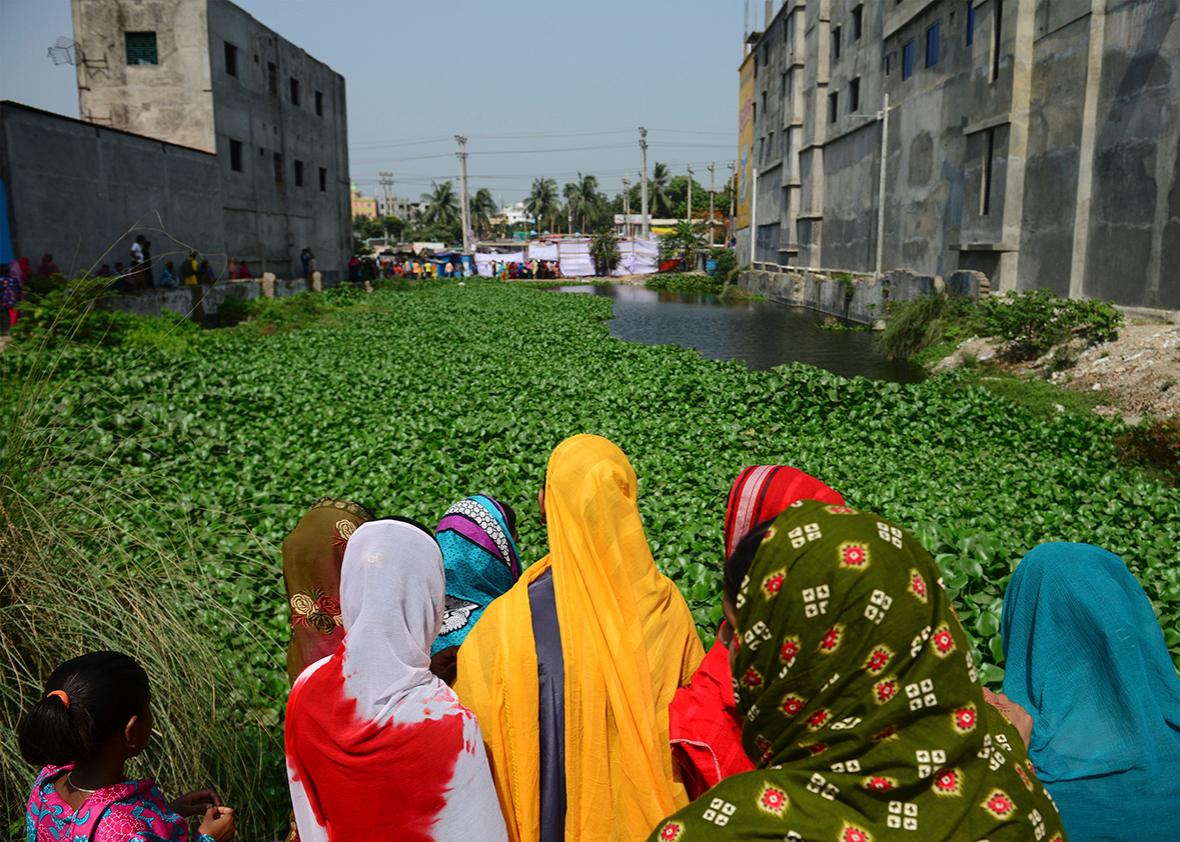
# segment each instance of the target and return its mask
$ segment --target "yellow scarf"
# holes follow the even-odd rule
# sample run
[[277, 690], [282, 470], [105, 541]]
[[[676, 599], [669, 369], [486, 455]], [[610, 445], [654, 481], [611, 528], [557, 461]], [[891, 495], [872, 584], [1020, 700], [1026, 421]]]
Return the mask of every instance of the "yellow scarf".
[[552, 454], [547, 471], [546, 501], [550, 555], [530, 567], [510, 591], [492, 603], [459, 651], [456, 690], [462, 702], [477, 714], [487, 746], [497, 789], [512, 842], [539, 841], [539, 744], [537, 663], [527, 588], [545, 569], [552, 569], [565, 672], [566, 840], [642, 840], [664, 816], [689, 802], [672, 764], [668, 733], [668, 706], [677, 688], [691, 677], [704, 655], [689, 609], [675, 585], [657, 570], [640, 520], [635, 472], [620, 449], [603, 437], [582, 435], [565, 440]]

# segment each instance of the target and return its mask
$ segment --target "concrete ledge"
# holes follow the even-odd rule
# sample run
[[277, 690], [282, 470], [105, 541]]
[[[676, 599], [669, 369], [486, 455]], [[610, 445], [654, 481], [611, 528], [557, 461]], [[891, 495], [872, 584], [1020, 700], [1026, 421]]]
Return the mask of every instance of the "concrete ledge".
[[919, 275], [908, 270], [893, 270], [878, 278], [871, 274], [788, 267], [779, 267], [777, 272], [759, 268], [739, 274], [738, 286], [746, 292], [763, 295], [776, 302], [803, 307], [858, 323], [870, 325], [882, 318], [888, 301], [904, 301], [945, 291], [957, 295], [979, 298], [989, 294], [989, 281], [982, 273], [964, 270], [957, 271], [944, 279], [940, 276]]
[[[225, 301], [232, 298], [247, 300], [263, 297], [266, 284], [262, 278], [247, 280], [218, 282], [211, 285], [184, 286], [173, 289], [156, 289], [116, 296], [106, 301], [105, 307], [139, 315], [152, 316], [159, 315], [166, 310], [192, 318], [198, 321], [217, 314]], [[311, 281], [303, 278], [291, 279], [274, 279], [273, 284], [273, 297], [287, 297], [312, 289]], [[324, 289], [339, 285], [339, 281], [325, 279], [321, 281]]]

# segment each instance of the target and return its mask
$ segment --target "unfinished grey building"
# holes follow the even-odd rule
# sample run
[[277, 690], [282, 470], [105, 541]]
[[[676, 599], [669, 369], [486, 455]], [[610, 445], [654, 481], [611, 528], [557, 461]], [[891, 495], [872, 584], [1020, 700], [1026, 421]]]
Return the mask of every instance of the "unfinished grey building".
[[[82, 120], [216, 155], [224, 240], [216, 250], [249, 262], [252, 268], [285, 274], [299, 270], [298, 254], [304, 246], [312, 247], [323, 270], [342, 268], [352, 250], [349, 192], [345, 88], [344, 78], [227, 0], [71, 0], [75, 38], [78, 44], [77, 79]], [[183, 213], [164, 223], [170, 234], [182, 239], [186, 234]], [[137, 182], [133, 161], [124, 175], [128, 184]]]
[[[944, 275], [961, 268], [981, 270], [999, 290], [1047, 288], [1063, 296], [1103, 298], [1131, 306], [1180, 309], [1180, 4], [1158, 0], [788, 0], [777, 9], [766, 0], [766, 29], [748, 39], [756, 63], [752, 161], [756, 171], [752, 216], [753, 263], [858, 272], [903, 268]], [[751, 249], [749, 230], [738, 244]]]

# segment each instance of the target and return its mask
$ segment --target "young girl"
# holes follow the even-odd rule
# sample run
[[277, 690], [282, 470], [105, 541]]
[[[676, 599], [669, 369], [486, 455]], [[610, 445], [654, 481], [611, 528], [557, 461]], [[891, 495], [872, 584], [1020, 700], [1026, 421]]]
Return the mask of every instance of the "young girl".
[[229, 842], [236, 832], [233, 808], [223, 807], [213, 790], [190, 792], [169, 805], [151, 780], [127, 780], [123, 771], [127, 760], [141, 753], [149, 741], [152, 725], [148, 677], [142, 667], [126, 654], [102, 650], [74, 658], [59, 666], [48, 679], [45, 695], [26, 714], [18, 729], [20, 752], [28, 763], [44, 767], [34, 783], [26, 809], [26, 842], [186, 842], [190, 839], [188, 817], [202, 815], [195, 842]]

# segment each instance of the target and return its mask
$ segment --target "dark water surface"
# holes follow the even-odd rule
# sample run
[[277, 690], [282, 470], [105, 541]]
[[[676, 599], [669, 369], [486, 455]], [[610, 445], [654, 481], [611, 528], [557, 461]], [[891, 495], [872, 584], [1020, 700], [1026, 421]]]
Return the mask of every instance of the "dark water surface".
[[872, 333], [821, 330], [822, 314], [765, 301], [722, 302], [715, 296], [656, 292], [642, 287], [622, 285], [571, 285], [558, 288], [562, 292], [588, 294], [613, 298], [613, 319], [608, 323], [613, 337], [644, 344], [674, 344], [695, 349], [708, 359], [740, 359], [753, 369], [766, 369], [789, 362], [804, 362], [846, 377], [858, 376], [897, 382], [918, 382], [924, 375], [919, 367], [889, 361], [875, 349]]

